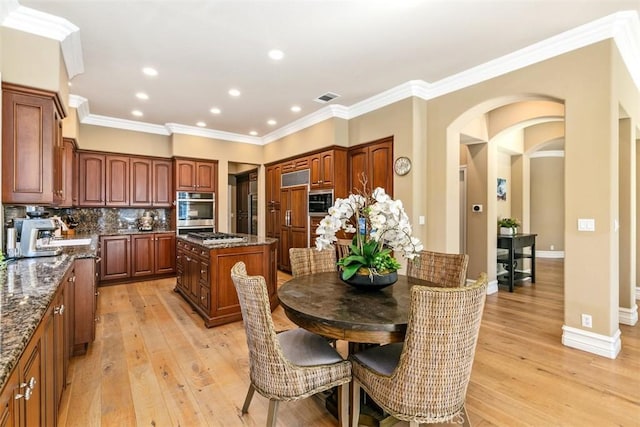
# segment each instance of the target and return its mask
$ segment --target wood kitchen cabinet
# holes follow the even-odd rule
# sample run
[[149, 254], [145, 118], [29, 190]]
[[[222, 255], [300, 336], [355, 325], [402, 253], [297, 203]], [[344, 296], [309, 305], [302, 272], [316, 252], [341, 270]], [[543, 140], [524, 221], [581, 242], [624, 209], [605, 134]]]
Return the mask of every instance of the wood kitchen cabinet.
[[169, 232], [165, 233], [139, 234], [131, 234], [132, 277], [140, 277], [163, 274], [170, 274], [175, 272], [176, 256], [175, 233]]
[[210, 281], [209, 272], [210, 268], [209, 251], [202, 247], [185, 242], [181, 240], [177, 242], [177, 290], [189, 299], [200, 311], [209, 313], [210, 307]]
[[127, 156], [105, 155], [105, 182], [106, 186], [105, 191], [106, 196], [105, 201], [106, 206], [121, 207], [129, 206], [130, 200], [129, 186], [130, 158]]
[[302, 170], [309, 169], [309, 157], [300, 157], [295, 159], [287, 161], [282, 163], [281, 168], [281, 173], [285, 173]]
[[174, 182], [175, 191], [210, 192], [216, 192], [217, 184], [217, 161], [196, 160], [194, 159], [174, 158]]
[[16, 399], [16, 394], [19, 387], [18, 373], [15, 369], [6, 382], [3, 390], [0, 394], [0, 427], [17, 427], [19, 423], [18, 414], [18, 404], [20, 400]]
[[96, 313], [98, 293], [96, 288], [97, 282], [96, 271], [97, 265], [101, 264], [101, 259], [98, 255], [98, 258], [80, 258], [75, 260], [74, 267], [73, 290], [73, 334], [70, 338], [72, 355], [81, 355], [86, 353], [89, 344], [95, 340], [95, 334], [97, 317]]
[[105, 205], [105, 160], [105, 155], [91, 152], [79, 152], [78, 157], [79, 183], [78, 205], [85, 207], [101, 207]]
[[61, 166], [62, 172], [62, 196], [58, 206], [63, 207], [71, 207], [77, 205], [78, 186], [77, 161], [76, 152], [77, 148], [76, 141], [70, 138], [63, 138]]
[[101, 252], [102, 256], [101, 264], [100, 281], [105, 281], [129, 279], [131, 276], [131, 266], [130, 247], [131, 235], [112, 235], [110, 236], [101, 236], [100, 239]]
[[61, 154], [62, 138], [61, 123], [66, 115], [61, 99], [57, 93], [6, 83], [2, 83], [2, 203], [53, 205], [60, 202], [62, 195], [62, 159]]
[[360, 145], [350, 148], [348, 152], [348, 173], [349, 177], [348, 192], [352, 192], [354, 188], [362, 191], [362, 186], [360, 182], [363, 172], [367, 179], [367, 192], [370, 192], [377, 187], [382, 187], [389, 196], [393, 198], [393, 137], [389, 137], [374, 142]]
[[333, 189], [341, 197], [346, 196], [346, 176], [345, 172], [347, 168], [347, 152], [343, 149], [334, 149], [313, 154], [309, 156], [310, 176], [310, 187], [312, 190], [317, 189]]
[[296, 186], [298, 187], [283, 188], [280, 192], [281, 209], [280, 212], [280, 229], [278, 259], [278, 267], [283, 270], [287, 271], [291, 271], [289, 256], [289, 249], [294, 247], [301, 248], [308, 247], [309, 243], [308, 218], [308, 194], [306, 186]]
[[281, 165], [273, 165], [266, 168], [266, 233], [267, 237], [278, 238], [280, 234], [280, 197], [281, 175]]
[[172, 180], [172, 164], [170, 160], [166, 160], [138, 157], [130, 157], [130, 206], [135, 207], [171, 207], [173, 201]]

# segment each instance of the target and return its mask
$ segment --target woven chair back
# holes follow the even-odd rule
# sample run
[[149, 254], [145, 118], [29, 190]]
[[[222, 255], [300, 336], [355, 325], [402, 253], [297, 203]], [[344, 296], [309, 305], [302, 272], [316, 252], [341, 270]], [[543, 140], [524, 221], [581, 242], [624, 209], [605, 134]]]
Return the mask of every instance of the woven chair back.
[[293, 277], [297, 277], [316, 273], [337, 271], [336, 258], [336, 251], [330, 248], [319, 251], [315, 248], [290, 248], [289, 251], [290, 264]]
[[406, 337], [399, 363], [392, 376], [393, 389], [387, 392], [387, 399], [392, 400], [390, 406], [402, 414], [422, 414], [427, 418], [434, 419], [445, 418], [458, 411], [463, 407], [472, 368], [486, 294], [488, 280], [486, 274], [482, 273], [476, 283], [470, 286], [461, 288], [438, 288], [422, 286], [414, 286], [411, 290], [411, 303]]
[[427, 251], [421, 251], [417, 258], [408, 261], [407, 272], [407, 276], [429, 281], [442, 287], [458, 287], [465, 286], [468, 261], [468, 254], [452, 254]]

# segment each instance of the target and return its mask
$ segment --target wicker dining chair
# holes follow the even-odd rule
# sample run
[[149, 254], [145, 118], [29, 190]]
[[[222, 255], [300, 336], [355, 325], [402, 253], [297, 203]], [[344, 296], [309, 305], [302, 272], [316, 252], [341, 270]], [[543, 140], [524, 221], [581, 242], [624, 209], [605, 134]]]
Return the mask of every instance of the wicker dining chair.
[[421, 423], [437, 423], [454, 422], [470, 425], [465, 406], [465, 398], [471, 372], [485, 299], [488, 279], [486, 273], [481, 273], [477, 281], [472, 285], [465, 287], [439, 287], [413, 286], [411, 290], [411, 301], [405, 342], [385, 345], [368, 349], [350, 356], [352, 362], [353, 384], [352, 410], [354, 415], [352, 426], [358, 426], [360, 407], [359, 395], [361, 387], [385, 411], [397, 419], [410, 422], [410, 427], [417, 427]]
[[338, 239], [336, 243], [337, 256], [339, 260], [349, 255], [350, 251], [350, 245], [352, 244], [352, 240], [350, 239]]
[[348, 426], [348, 385], [351, 380], [351, 363], [343, 359], [324, 338], [299, 328], [276, 334], [271, 314], [266, 284], [263, 276], [248, 276], [244, 262], [238, 262], [232, 267], [231, 276], [238, 295], [246, 334], [249, 353], [250, 384], [242, 410], [243, 414], [247, 413], [255, 390], [269, 400], [267, 427], [275, 426], [279, 401], [290, 401], [302, 399], [334, 387], [338, 386], [338, 408], [340, 425], [344, 427]]
[[336, 251], [330, 248], [319, 251], [315, 248], [289, 248], [289, 254], [292, 276], [295, 277], [316, 273], [337, 271], [337, 266]]
[[468, 262], [468, 254], [458, 254], [442, 253], [430, 251], [421, 251], [417, 257], [408, 261], [407, 270], [407, 276], [428, 281], [444, 287], [460, 287], [466, 285], [466, 277]]

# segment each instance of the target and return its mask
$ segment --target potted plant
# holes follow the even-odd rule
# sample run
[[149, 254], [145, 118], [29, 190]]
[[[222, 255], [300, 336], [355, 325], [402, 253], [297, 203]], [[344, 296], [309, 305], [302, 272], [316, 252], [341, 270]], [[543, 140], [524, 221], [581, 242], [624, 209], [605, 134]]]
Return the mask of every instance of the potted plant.
[[517, 234], [517, 229], [520, 225], [519, 221], [515, 218], [511, 218], [507, 217], [508, 218], [502, 218], [498, 220], [498, 226], [500, 229], [500, 234], [511, 235]]
[[[316, 248], [320, 250], [330, 247], [337, 241], [336, 232], [343, 230], [347, 233], [354, 233], [348, 255], [338, 260], [338, 265], [342, 267], [341, 276], [343, 281], [357, 280], [361, 281], [365, 278], [370, 283], [381, 281], [397, 279], [397, 270], [402, 266], [391, 254], [399, 254], [411, 260], [424, 248], [418, 238], [412, 237], [411, 225], [400, 200], [394, 200], [379, 186], [370, 194], [363, 192], [352, 193], [345, 199], [338, 198], [329, 210], [329, 214], [321, 221], [316, 231]], [[361, 183], [366, 190], [366, 180]], [[391, 278], [383, 277], [391, 274]]]

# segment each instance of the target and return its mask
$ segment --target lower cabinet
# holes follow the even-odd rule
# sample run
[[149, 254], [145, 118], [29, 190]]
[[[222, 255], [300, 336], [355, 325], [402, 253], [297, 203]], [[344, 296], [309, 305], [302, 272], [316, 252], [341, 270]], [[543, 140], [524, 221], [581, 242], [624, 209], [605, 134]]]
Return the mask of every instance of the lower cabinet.
[[119, 281], [125, 281], [145, 277], [172, 274], [176, 272], [176, 235], [172, 232], [160, 232], [156, 233], [148, 233], [100, 236], [102, 259], [100, 277], [100, 282]]
[[17, 426], [21, 427], [40, 426], [56, 426], [61, 400], [66, 384], [70, 356], [76, 342], [83, 341], [84, 349], [95, 338], [95, 265], [98, 260], [94, 258], [75, 259], [73, 266], [65, 274], [56, 292], [39, 325], [34, 332], [21, 356], [0, 393], [0, 427]]
[[244, 245], [216, 248], [211, 248], [178, 239], [177, 244], [177, 282], [175, 290], [183, 296], [194, 308], [203, 319], [206, 327], [211, 327], [241, 320], [242, 316], [237, 294], [230, 275], [231, 268], [236, 262], [241, 261], [245, 263], [249, 275], [260, 275], [265, 278], [272, 311], [278, 305], [277, 292], [277, 255], [276, 242], [251, 245]]

